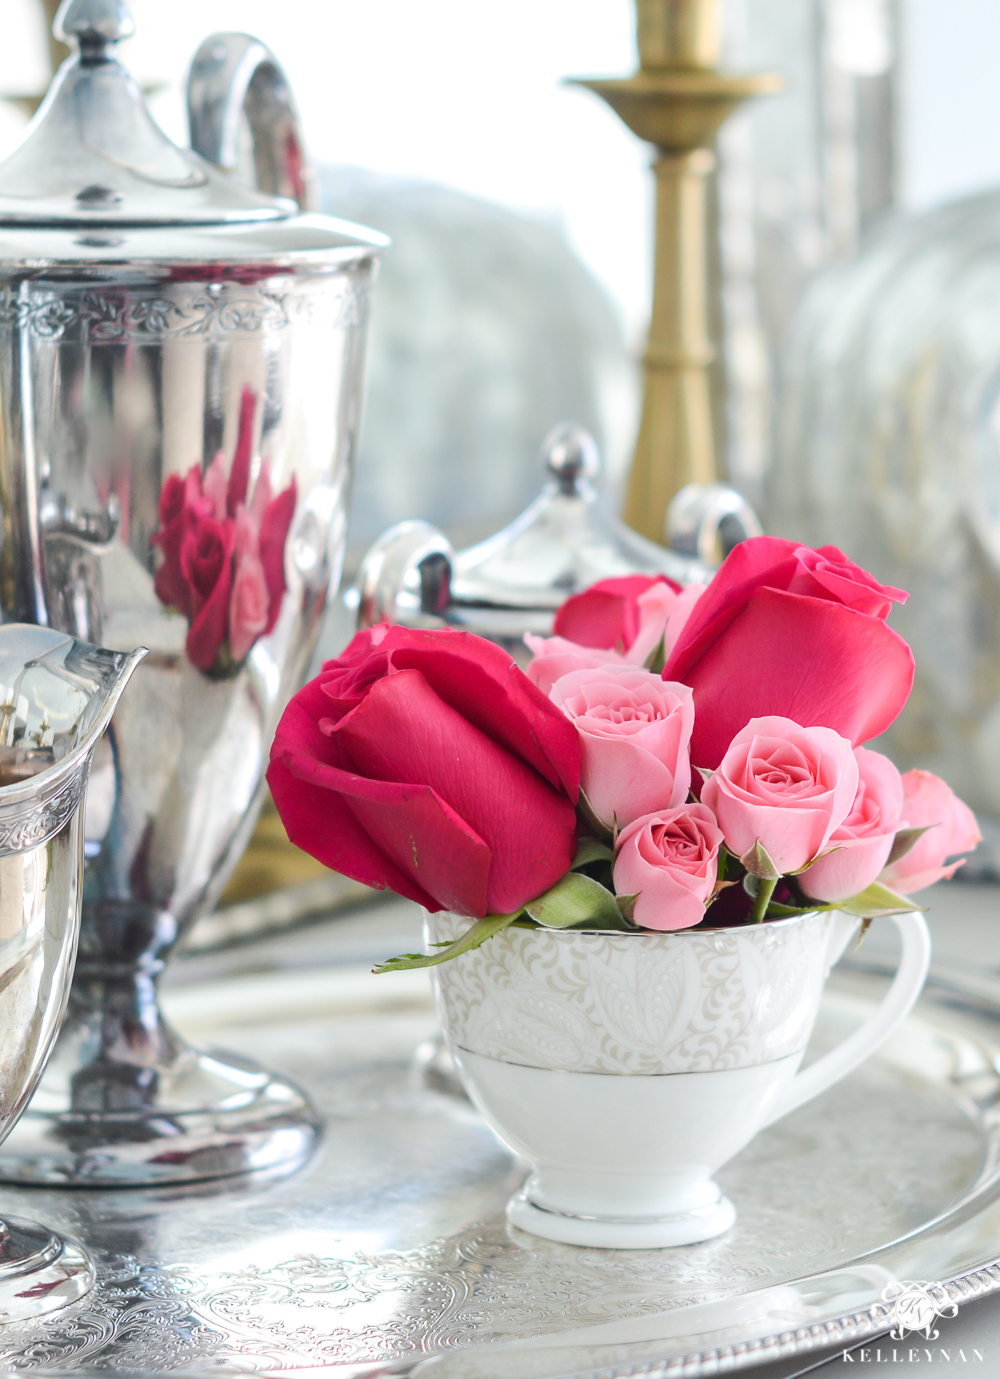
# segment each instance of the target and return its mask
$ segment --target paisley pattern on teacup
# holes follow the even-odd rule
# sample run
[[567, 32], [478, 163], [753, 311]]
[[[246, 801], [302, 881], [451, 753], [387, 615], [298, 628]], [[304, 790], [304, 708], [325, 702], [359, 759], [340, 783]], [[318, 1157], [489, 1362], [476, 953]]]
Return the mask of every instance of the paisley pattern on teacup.
[[[457, 1047], [502, 1061], [547, 1069], [645, 1075], [737, 1069], [773, 1062], [805, 1049], [829, 967], [840, 952], [838, 916], [826, 912], [783, 923], [703, 933], [619, 934], [510, 928], [456, 960], [432, 969], [438, 1012], [447, 1037]], [[469, 927], [467, 918], [443, 913], [426, 916], [428, 942], [451, 941]]]

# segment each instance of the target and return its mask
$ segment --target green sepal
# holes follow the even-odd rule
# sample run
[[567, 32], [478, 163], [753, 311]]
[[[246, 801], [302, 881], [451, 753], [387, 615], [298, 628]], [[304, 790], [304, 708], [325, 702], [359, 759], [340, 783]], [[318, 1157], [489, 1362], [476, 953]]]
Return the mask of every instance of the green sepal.
[[587, 830], [599, 841], [609, 846], [613, 846], [615, 835], [614, 830], [610, 828], [599, 819], [582, 788], [579, 793], [577, 808], [578, 817]]
[[612, 893], [598, 882], [583, 874], [569, 872], [549, 890], [525, 906], [526, 913], [543, 927], [560, 928], [623, 929], [627, 927]]
[[893, 844], [886, 862], [886, 866], [890, 865], [904, 856], [912, 849], [923, 833], [938, 825], [933, 824], [924, 827], [900, 830], [896, 833]]
[[570, 871], [577, 871], [595, 862], [613, 860], [613, 852], [611, 847], [593, 838], [586, 836], [578, 839], [577, 853], [571, 866]]
[[396, 971], [424, 968], [442, 963], [480, 946], [487, 940], [513, 923], [525, 911], [521, 909], [511, 914], [492, 915], [476, 920], [466, 932], [457, 939], [445, 945], [433, 945], [441, 950], [433, 954], [403, 954], [376, 965], [373, 969], [374, 974]]
[[623, 918], [630, 927], [634, 927], [634, 909], [639, 893], [627, 895], [616, 895], [615, 900], [616, 904]]
[[666, 628], [659, 641], [644, 663], [644, 668], [656, 674], [662, 674], [666, 662], [665, 645], [665, 636]]
[[759, 840], [739, 859], [748, 873], [762, 880], [777, 881], [782, 875], [769, 855]]

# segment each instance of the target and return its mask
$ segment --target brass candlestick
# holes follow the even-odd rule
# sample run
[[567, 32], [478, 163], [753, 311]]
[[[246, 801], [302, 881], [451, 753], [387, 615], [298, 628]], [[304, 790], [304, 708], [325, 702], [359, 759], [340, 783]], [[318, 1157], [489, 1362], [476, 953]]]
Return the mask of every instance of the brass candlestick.
[[747, 98], [780, 91], [783, 79], [773, 74], [730, 75], [716, 70], [720, 54], [719, 0], [636, 0], [640, 71], [629, 79], [578, 81], [602, 97], [637, 136], [656, 146], [657, 201], [654, 293], [648, 344], [644, 359], [645, 381], [641, 426], [631, 469], [624, 516], [631, 526], [652, 540], [663, 541], [665, 515], [670, 500], [687, 482], [713, 483], [719, 474], [713, 425], [708, 370], [716, 354], [710, 336], [707, 237], [707, 179], [715, 168], [714, 139], [723, 121]]

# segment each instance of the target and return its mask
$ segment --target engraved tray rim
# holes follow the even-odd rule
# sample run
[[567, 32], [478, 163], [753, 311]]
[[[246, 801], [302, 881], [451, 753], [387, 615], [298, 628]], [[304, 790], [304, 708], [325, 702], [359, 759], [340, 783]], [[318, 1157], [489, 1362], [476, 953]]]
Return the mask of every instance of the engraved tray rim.
[[[976, 1105], [987, 1155], [977, 1179], [961, 1199], [913, 1231], [828, 1272], [812, 1273], [712, 1301], [676, 1307], [636, 1319], [647, 1334], [613, 1338], [612, 1344], [643, 1343], [643, 1357], [623, 1361], [600, 1358], [610, 1341], [586, 1338], [619, 1322], [573, 1327], [566, 1337], [567, 1356], [559, 1361], [561, 1332], [526, 1340], [492, 1341], [484, 1353], [476, 1345], [397, 1358], [263, 1369], [242, 1365], [235, 1353], [230, 1367], [128, 1369], [138, 1379], [225, 1373], [231, 1379], [238, 1376], [327, 1374], [345, 1379], [453, 1379], [470, 1379], [481, 1372], [477, 1355], [489, 1354], [488, 1379], [515, 1378], [532, 1350], [551, 1351], [551, 1367], [528, 1366], [531, 1379], [631, 1378], [696, 1379], [853, 1344], [886, 1332], [893, 1323], [892, 1306], [880, 1297], [886, 1274], [900, 1280], [923, 1279], [938, 1284], [937, 1297], [961, 1305], [1000, 1289], [1000, 976], [983, 975], [958, 966], [935, 964], [915, 1012], [982, 1053], [981, 1063], [935, 1081], [946, 1084], [957, 1103]], [[358, 967], [326, 968], [347, 997], [344, 1018], [422, 1004], [422, 973], [397, 974], [394, 991], [374, 981], [369, 989], [351, 980]], [[174, 1009], [196, 1015], [210, 992], [256, 985], [266, 975], [258, 972], [172, 987]], [[832, 977], [833, 990], [867, 1000], [873, 977], [891, 975], [893, 969], [880, 961], [854, 958], [843, 962]], [[79, 1368], [0, 1366], [4, 1376], [48, 1375], [80, 1379], [110, 1372], [85, 1361]], [[785, 1311], [797, 1302], [806, 1318], [801, 1325], [774, 1326], [771, 1303]], [[272, 973], [279, 984], [319, 975], [285, 970]], [[667, 1322], [663, 1339], [648, 1334], [648, 1326], [659, 1319]], [[225, 1023], [225, 1008], [211, 1020]], [[934, 1074], [913, 1069], [928, 1082]]]

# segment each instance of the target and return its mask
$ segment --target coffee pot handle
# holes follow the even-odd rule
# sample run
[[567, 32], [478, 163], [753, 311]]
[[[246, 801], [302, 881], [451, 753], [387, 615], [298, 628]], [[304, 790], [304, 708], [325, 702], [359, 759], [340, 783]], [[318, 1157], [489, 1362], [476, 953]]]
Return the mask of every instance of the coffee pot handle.
[[796, 1075], [783, 1091], [765, 1124], [771, 1124], [814, 1098], [852, 1071], [866, 1059], [894, 1032], [910, 1012], [924, 986], [930, 961], [931, 945], [929, 932], [922, 914], [914, 912], [892, 916], [901, 937], [902, 952], [895, 978], [881, 1003], [862, 1025], [835, 1048], [822, 1056]]
[[[269, 48], [251, 35], [235, 32], [220, 32], [207, 37], [195, 54], [188, 73], [187, 97], [190, 143], [192, 150], [230, 175], [248, 181], [262, 193], [294, 200], [302, 210], [314, 209], [313, 174], [307, 162], [298, 109], [285, 72]], [[254, 175], [252, 180], [240, 175], [240, 133], [244, 116], [251, 135]]]

